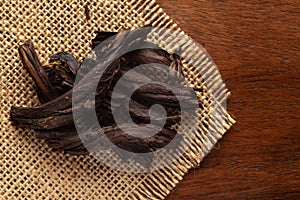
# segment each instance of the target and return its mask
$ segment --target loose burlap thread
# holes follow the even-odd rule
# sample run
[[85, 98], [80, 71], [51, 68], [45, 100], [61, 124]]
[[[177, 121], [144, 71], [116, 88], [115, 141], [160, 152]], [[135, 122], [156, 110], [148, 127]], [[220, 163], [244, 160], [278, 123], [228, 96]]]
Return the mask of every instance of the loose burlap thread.
[[[71, 156], [58, 152], [53, 152], [44, 141], [35, 139], [31, 130], [12, 127], [9, 118], [9, 113], [11, 105], [22, 106], [35, 106], [39, 105], [32, 80], [22, 65], [17, 50], [20, 43], [26, 40], [32, 40], [36, 47], [38, 55], [42, 63], [46, 63], [51, 55], [60, 51], [69, 51], [81, 61], [91, 49], [91, 41], [97, 31], [117, 31], [121, 28], [132, 29], [149, 25], [180, 30], [173, 22], [153, 0], [110, 1], [96, 0], [89, 1], [83, 0], [77, 1], [39, 1], [13, 0], [11, 1], [1, 1], [0, 10], [0, 39], [1, 95], [0, 172], [0, 199], [164, 199], [179, 182], [190, 168], [198, 166], [203, 158], [212, 149], [216, 142], [234, 122], [228, 113], [223, 125], [218, 127], [218, 132], [211, 134], [205, 128], [205, 124], [213, 123], [208, 118], [211, 98], [206, 87], [207, 83], [197, 74], [195, 69], [186, 64], [184, 69], [190, 83], [205, 89], [200, 97], [206, 108], [199, 116], [199, 123], [203, 125], [201, 130], [193, 124], [185, 130], [193, 132], [196, 136], [186, 154], [179, 159], [170, 166], [154, 172], [135, 174], [114, 170], [100, 163], [93, 156]], [[214, 65], [205, 51], [190, 52], [199, 59], [199, 65], [208, 69]], [[84, 6], [89, 6], [91, 20], [86, 20]], [[213, 81], [220, 79], [222, 77], [215, 76]]]

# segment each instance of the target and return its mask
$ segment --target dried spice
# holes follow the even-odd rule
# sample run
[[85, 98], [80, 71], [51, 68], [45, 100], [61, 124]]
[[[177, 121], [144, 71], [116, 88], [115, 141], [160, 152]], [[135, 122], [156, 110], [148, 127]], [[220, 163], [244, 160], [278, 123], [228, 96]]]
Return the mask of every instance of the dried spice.
[[[127, 151], [138, 153], [145, 153], [154, 151], [167, 145], [175, 136], [176, 132], [172, 127], [176, 124], [181, 123], [179, 99], [186, 103], [182, 106], [187, 106], [199, 103], [190, 100], [189, 92], [183, 91], [179, 88], [181, 96], [177, 96], [167, 87], [156, 84], [148, 84], [138, 88], [131, 97], [129, 107], [130, 116], [133, 121], [140, 126], [144, 126], [154, 121], [154, 123], [141, 132], [139, 127], [131, 126], [128, 122], [131, 120], [126, 118], [123, 112], [117, 113], [118, 117], [123, 118], [122, 130], [116, 123], [112, 111], [112, 106], [117, 107], [121, 105], [111, 105], [111, 98], [112, 92], [119, 79], [128, 71], [136, 66], [143, 64], [152, 63], [163, 64], [169, 66], [171, 70], [180, 71], [179, 62], [179, 57], [172, 55], [165, 51], [160, 49], [155, 49], [147, 48], [129, 52], [118, 58], [106, 68], [97, 86], [95, 97], [95, 108], [98, 120], [106, 137], [115, 145]], [[14, 125], [34, 129], [34, 133], [37, 138], [46, 140], [50, 147], [56, 150], [63, 151], [70, 154], [77, 155], [89, 153], [83, 144], [76, 131], [72, 112], [76, 109], [84, 108], [89, 109], [84, 101], [80, 102], [76, 108], [72, 107], [72, 88], [74, 87], [75, 77], [80, 77], [79, 84], [83, 94], [76, 98], [81, 99], [89, 89], [91, 81], [95, 74], [92, 66], [101, 61], [91, 59], [87, 61], [89, 66], [79, 63], [74, 56], [66, 52], [61, 52], [53, 55], [46, 66], [41, 66], [33, 45], [29, 40], [19, 47], [20, 56], [24, 65], [36, 84], [36, 90], [42, 106], [28, 108], [22, 107], [11, 107], [11, 120]], [[132, 37], [131, 32], [122, 31], [118, 33], [110, 32], [98, 32], [96, 37], [92, 42], [93, 48], [111, 36], [116, 35], [115, 39], [109, 43], [112, 49], [117, 49], [127, 44], [121, 44], [125, 37]], [[155, 104], [158, 104], [164, 107], [167, 112], [166, 122], [161, 130], [155, 135], [150, 137], [151, 130], [156, 128], [155, 122], [159, 122], [163, 120], [159, 113], [153, 115], [151, 119], [148, 113], [150, 107]], [[97, 144], [93, 144], [94, 141], [99, 141], [99, 130], [92, 124], [88, 124], [88, 131], [86, 131], [85, 136], [87, 143], [95, 146], [95, 151], [97, 151]], [[129, 76], [123, 84], [124, 90], [135, 87], [137, 83]], [[136, 72], [133, 76], [146, 80], [151, 79], [144, 74]], [[119, 92], [115, 97], [122, 99], [126, 94]]]
[[87, 22], [91, 17], [90, 16], [90, 11], [88, 7], [88, 5], [86, 5], [84, 6], [86, 18]]

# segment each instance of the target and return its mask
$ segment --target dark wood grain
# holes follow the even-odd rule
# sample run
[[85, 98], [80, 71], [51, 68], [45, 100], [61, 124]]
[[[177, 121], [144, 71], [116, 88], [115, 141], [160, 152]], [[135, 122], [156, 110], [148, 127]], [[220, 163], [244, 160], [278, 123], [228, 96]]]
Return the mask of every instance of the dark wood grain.
[[228, 104], [228, 110], [237, 118], [237, 122], [219, 142], [219, 148], [214, 149], [204, 160], [199, 168], [191, 171], [178, 186], [172, 192], [167, 199], [285, 199], [300, 199], [300, 115], [300, 1], [290, 0], [265, 0], [261, 1], [255, 0], [244, 1], [238, 0], [157, 0], [158, 4], [172, 17], [187, 34], [197, 41], [203, 44], [218, 66], [224, 81], [232, 94]]

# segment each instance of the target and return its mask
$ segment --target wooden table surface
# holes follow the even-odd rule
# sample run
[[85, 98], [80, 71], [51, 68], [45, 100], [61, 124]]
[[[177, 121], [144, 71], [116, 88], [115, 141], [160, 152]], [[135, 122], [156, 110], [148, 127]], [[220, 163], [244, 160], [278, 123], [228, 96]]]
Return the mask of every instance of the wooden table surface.
[[247, 0], [157, 0], [158, 4], [174, 19], [185, 32], [198, 42], [203, 44], [216, 63], [224, 81], [232, 94], [228, 102], [228, 110], [236, 117], [237, 122], [219, 142], [217, 146], [202, 162], [200, 168], [190, 171], [179, 185], [172, 192], [167, 199], [291, 199], [300, 199], [300, 132], [300, 41], [300, 1], [294, 0]]

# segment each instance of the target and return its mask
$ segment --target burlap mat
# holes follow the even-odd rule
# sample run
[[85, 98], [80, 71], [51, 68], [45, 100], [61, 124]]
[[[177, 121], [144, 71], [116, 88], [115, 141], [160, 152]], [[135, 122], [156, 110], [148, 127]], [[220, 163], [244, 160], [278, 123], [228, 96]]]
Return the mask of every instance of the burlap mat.
[[[35, 139], [31, 131], [12, 127], [8, 119], [11, 105], [24, 106], [35, 106], [39, 104], [33, 88], [33, 82], [19, 60], [17, 48], [20, 42], [30, 39], [36, 46], [39, 57], [44, 64], [53, 53], [60, 51], [68, 51], [75, 55], [79, 60], [83, 59], [90, 50], [91, 41], [97, 30], [108, 31], [118, 31], [121, 27], [128, 28], [135, 28], [150, 24], [154, 26], [178, 28], [172, 21], [153, 0], [143, 1], [134, 0], [128, 1], [109, 1], [97, 0], [87, 1], [83, 0], [79, 1], [35, 1], [14, 0], [0, 2], [0, 39], [1, 95], [0, 171], [0, 199], [164, 199], [183, 177], [190, 168], [197, 166], [204, 157], [213, 147], [216, 142], [235, 121], [227, 114], [225, 122], [217, 127], [217, 132], [211, 133], [205, 129], [205, 124], [211, 123], [208, 117], [210, 106], [211, 98], [207, 90], [200, 96], [206, 108], [199, 116], [202, 129], [189, 127], [186, 131], [194, 131], [197, 136], [187, 153], [171, 166], [155, 172], [142, 174], [134, 174], [113, 170], [103, 165], [91, 156], [82, 156], [74, 157], [53, 151], [42, 141]], [[208, 69], [215, 66], [205, 52], [191, 52], [197, 55], [200, 60], [199, 65]], [[185, 71], [188, 75], [191, 83], [205, 88], [206, 83], [201, 80], [193, 70], [187, 67]], [[88, 5], [91, 14], [91, 18], [88, 22], [85, 16], [84, 5]], [[222, 78], [217, 76], [211, 82]]]

